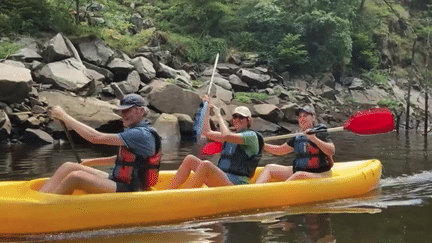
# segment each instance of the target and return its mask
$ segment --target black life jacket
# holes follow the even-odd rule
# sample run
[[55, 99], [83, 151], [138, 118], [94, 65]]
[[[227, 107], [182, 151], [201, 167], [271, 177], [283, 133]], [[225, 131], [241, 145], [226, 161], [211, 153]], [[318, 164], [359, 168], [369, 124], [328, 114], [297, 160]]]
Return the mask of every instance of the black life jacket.
[[[296, 155], [293, 166], [295, 171], [304, 171], [319, 172], [329, 170], [333, 165], [333, 160], [331, 156], [328, 156], [318, 148], [318, 146], [307, 139], [305, 135], [301, 135], [294, 138], [294, 151]], [[312, 128], [318, 132], [325, 132], [326, 127], [322, 124]]]
[[223, 144], [221, 156], [218, 163], [218, 168], [225, 172], [241, 176], [253, 177], [256, 168], [262, 156], [262, 152], [264, 144], [263, 136], [259, 133], [254, 131], [257, 135], [259, 144], [259, 150], [258, 154], [249, 157], [240, 145], [226, 142]]
[[113, 170], [112, 175], [112, 179], [117, 182], [125, 183], [131, 186], [131, 190], [138, 191], [145, 190], [152, 186], [156, 184], [158, 180], [159, 169], [161, 161], [161, 141], [160, 137], [155, 130], [151, 129], [147, 130], [151, 132], [155, 139], [155, 151], [154, 155], [145, 157], [145, 156], [138, 155], [125, 146], [121, 146], [116, 160], [116, 164]]

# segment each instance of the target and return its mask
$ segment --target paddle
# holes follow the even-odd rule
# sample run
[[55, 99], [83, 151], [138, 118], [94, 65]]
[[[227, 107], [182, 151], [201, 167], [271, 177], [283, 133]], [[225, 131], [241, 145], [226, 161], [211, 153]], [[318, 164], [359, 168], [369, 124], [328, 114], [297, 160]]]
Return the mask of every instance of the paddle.
[[[78, 163], [80, 163], [82, 162], [77, 151], [76, 145], [75, 144], [65, 124], [62, 120], [58, 120], [60, 123], [66, 135], [67, 139], [68, 140], [70, 144], [75, 157]], [[49, 112], [49, 116], [51, 116], [51, 109], [54, 107], [49, 107], [48, 112]]]
[[78, 163], [80, 163], [82, 162], [77, 151], [77, 149], [75, 143], [74, 143], [72, 138], [65, 124], [62, 120], [59, 120], [60, 123], [63, 129], [70, 144], [75, 157]]
[[[205, 101], [201, 110], [201, 112], [198, 117], [197, 119], [196, 126], [196, 131], [197, 141], [198, 143], [202, 143], [203, 142], [201, 136], [204, 118], [206, 112], [208, 108], [208, 103], [209, 102]], [[217, 53], [214, 65], [212, 74], [209, 85], [207, 93], [208, 96], [210, 94], [211, 88], [213, 82], [214, 76], [216, 69], [219, 57], [219, 53]]]
[[[380, 134], [389, 132], [393, 131], [394, 127], [394, 120], [392, 114], [388, 108], [373, 108], [371, 109], [363, 110], [356, 113], [350, 116], [343, 126], [334, 128], [327, 129], [326, 132], [350, 131], [356, 134], [361, 135], [369, 135]], [[202, 149], [203, 153], [209, 155], [214, 154], [220, 152], [220, 149], [218, 152], [219, 145], [215, 143], [209, 143]], [[264, 141], [272, 141], [280, 139], [285, 139], [294, 137], [298, 135], [302, 135], [304, 133], [295, 133], [293, 134], [288, 134], [264, 138]]]
[[[390, 112], [388, 108], [373, 108], [371, 109], [363, 110], [356, 113], [350, 116], [343, 126], [334, 128], [327, 129], [327, 132], [350, 131], [356, 134], [361, 135], [372, 135], [386, 133], [392, 131], [394, 128], [394, 121], [392, 113]], [[291, 138], [298, 135], [302, 135], [304, 133], [294, 133], [264, 138], [265, 142], [281, 139]]]

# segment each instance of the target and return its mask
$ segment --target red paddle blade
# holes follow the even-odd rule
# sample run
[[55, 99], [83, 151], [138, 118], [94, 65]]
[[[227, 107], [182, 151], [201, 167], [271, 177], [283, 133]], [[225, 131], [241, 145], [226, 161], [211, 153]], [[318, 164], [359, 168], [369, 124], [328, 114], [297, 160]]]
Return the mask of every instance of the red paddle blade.
[[201, 154], [204, 155], [213, 155], [221, 152], [222, 150], [222, 143], [218, 142], [211, 142], [203, 146], [202, 151], [201, 149]]
[[344, 129], [348, 130], [355, 133], [363, 135], [378, 134], [383, 133], [390, 132], [394, 130], [394, 121], [393, 116], [391, 112], [388, 108], [374, 108], [366, 110], [360, 111], [352, 115], [344, 125]]

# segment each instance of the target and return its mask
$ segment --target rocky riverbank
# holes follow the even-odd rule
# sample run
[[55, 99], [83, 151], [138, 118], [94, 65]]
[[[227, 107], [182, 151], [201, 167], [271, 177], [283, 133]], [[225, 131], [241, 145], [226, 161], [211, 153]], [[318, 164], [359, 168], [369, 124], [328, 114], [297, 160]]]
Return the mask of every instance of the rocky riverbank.
[[[182, 63], [173, 55], [156, 47], [143, 47], [131, 56], [111, 48], [102, 40], [93, 36], [70, 39], [60, 34], [45, 33], [39, 38], [21, 37], [9, 38], [3, 37], [0, 41], [10, 41], [20, 44], [22, 48], [19, 52], [11, 55], [5, 60], [0, 60], [0, 142], [52, 143], [57, 131], [61, 131], [61, 127], [47, 116], [47, 107], [60, 105], [70, 114], [79, 120], [99, 130], [106, 132], [117, 132], [122, 129], [120, 117], [112, 112], [118, 103], [110, 84], [115, 82], [125, 94], [136, 93], [147, 98], [151, 112], [150, 119], [165, 140], [185, 138], [192, 134], [193, 117], [199, 105], [201, 96], [207, 92], [213, 68], [211, 64]], [[330, 126], [340, 126], [350, 114], [362, 109], [377, 106], [380, 101], [390, 97], [401, 102], [401, 111], [404, 107], [406, 79], [392, 79], [385, 85], [373, 86], [356, 77], [345, 77], [342, 83], [337, 83], [331, 73], [325, 73], [314, 76], [292, 76], [288, 73], [276, 74], [266, 67], [257, 65], [258, 58], [252, 54], [226, 56], [218, 62], [211, 92], [214, 102], [224, 110], [228, 121], [235, 106], [240, 104], [248, 106], [253, 114], [253, 129], [266, 134], [275, 134], [288, 133], [297, 129], [294, 110], [303, 105], [310, 104], [315, 108], [320, 121]], [[424, 94], [419, 86], [414, 86], [411, 96], [413, 123], [424, 113]], [[240, 102], [242, 96], [248, 98], [248, 94], [252, 97], [249, 104]], [[265, 94], [258, 100], [259, 94]]]

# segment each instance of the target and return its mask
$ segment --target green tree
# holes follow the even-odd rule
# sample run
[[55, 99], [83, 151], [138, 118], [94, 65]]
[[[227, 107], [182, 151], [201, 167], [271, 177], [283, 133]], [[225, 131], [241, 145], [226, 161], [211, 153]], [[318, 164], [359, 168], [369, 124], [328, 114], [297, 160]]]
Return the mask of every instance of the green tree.
[[300, 35], [287, 34], [276, 48], [277, 52], [277, 57], [275, 67], [276, 65], [276, 70], [282, 70], [286, 67], [298, 66], [308, 62], [309, 61], [307, 52], [305, 49], [305, 45], [301, 43]]
[[304, 14], [297, 19], [298, 27], [295, 32], [300, 35], [302, 40], [306, 47], [309, 57], [309, 62], [305, 64], [304, 71], [309, 72], [321, 72], [346, 57], [351, 58], [352, 44], [350, 23], [348, 20], [338, 17], [333, 14], [322, 11], [312, 11], [312, 12]]

